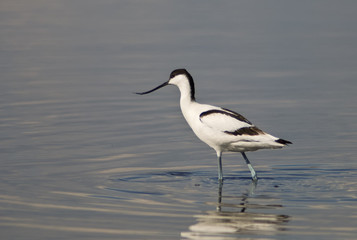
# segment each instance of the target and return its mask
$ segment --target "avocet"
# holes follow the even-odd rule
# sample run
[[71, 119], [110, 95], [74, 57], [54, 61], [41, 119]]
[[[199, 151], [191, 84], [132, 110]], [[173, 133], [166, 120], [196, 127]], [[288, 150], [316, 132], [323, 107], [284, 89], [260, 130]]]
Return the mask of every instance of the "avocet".
[[222, 158], [222, 153], [227, 151], [232, 152], [240, 152], [242, 155], [249, 169], [253, 180], [257, 181], [257, 174], [244, 152], [255, 151], [261, 149], [274, 149], [281, 148], [292, 143], [289, 141], [275, 137], [263, 131], [253, 124], [246, 118], [238, 113], [228, 109], [200, 103], [196, 102], [194, 82], [190, 73], [185, 69], [177, 69], [171, 72], [169, 80], [151, 90], [145, 92], [137, 93], [141, 95], [150, 93], [168, 85], [174, 85], [178, 87], [181, 94], [180, 101], [180, 105], [182, 113], [187, 122], [199, 139], [207, 144], [216, 151], [218, 162], [218, 180], [223, 181]]

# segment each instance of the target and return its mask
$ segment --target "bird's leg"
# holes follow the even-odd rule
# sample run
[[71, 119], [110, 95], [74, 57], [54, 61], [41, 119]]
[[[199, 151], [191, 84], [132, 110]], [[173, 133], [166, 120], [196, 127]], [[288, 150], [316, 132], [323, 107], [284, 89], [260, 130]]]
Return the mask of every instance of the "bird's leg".
[[222, 152], [217, 152], [218, 166], [218, 178], [221, 183], [223, 181], [223, 177], [222, 162]]
[[245, 160], [248, 167], [251, 173], [251, 174], [253, 181], [257, 181], [258, 180], [257, 175], [255, 171], [247, 157], [245, 153], [243, 152], [241, 152], [242, 155]]
[[221, 212], [222, 198], [222, 197], [223, 181], [220, 181], [219, 184], [218, 199], [217, 209], [216, 207], [217, 211], [217, 212]]

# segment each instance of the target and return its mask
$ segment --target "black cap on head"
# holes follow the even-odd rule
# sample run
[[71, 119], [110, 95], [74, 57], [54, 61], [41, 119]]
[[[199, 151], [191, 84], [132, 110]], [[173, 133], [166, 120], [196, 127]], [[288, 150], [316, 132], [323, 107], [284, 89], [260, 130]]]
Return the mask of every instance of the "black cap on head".
[[182, 68], [183, 69], [176, 69], [172, 71], [170, 75], [170, 79], [171, 79], [178, 75], [182, 75], [182, 74], [186, 76], [188, 78], [190, 86], [191, 92], [191, 100], [195, 100], [195, 90], [194, 83], [193, 79], [191, 75], [186, 69]]

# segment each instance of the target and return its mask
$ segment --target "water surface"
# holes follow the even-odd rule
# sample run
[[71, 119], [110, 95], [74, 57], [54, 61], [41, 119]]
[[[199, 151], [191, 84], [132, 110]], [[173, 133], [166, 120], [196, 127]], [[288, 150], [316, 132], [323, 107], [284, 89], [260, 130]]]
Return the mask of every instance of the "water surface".
[[[0, 187], [0, 239], [295, 239], [355, 239], [357, 222], [356, 103], [356, 89], [357, 37], [355, 23], [356, 4], [351, 1], [297, 2], [293, 3], [233, 1], [218, 4], [212, 1], [185, 2], [149, 1], [1, 1], [0, 84]], [[178, 105], [179, 93], [175, 87], [167, 87], [148, 96], [137, 96], [131, 92], [148, 90], [167, 80], [171, 70], [186, 67], [195, 79], [198, 101], [222, 106], [239, 112], [265, 131], [293, 142], [291, 146], [282, 150], [247, 153], [260, 178], [256, 185], [251, 182], [249, 172], [240, 154], [224, 154], [223, 159], [225, 179], [223, 186], [218, 183], [215, 152], [197, 139], [184, 121]]]

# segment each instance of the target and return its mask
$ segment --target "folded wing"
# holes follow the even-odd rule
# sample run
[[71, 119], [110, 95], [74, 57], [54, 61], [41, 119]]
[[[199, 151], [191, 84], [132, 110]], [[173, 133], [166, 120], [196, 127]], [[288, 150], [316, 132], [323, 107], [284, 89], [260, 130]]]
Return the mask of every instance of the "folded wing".
[[211, 128], [228, 134], [237, 136], [238, 135], [253, 135], [264, 134], [264, 132], [255, 126], [248, 120], [243, 116], [233, 111], [222, 108], [218, 109], [213, 109], [200, 113], [200, 121], [207, 126]]

